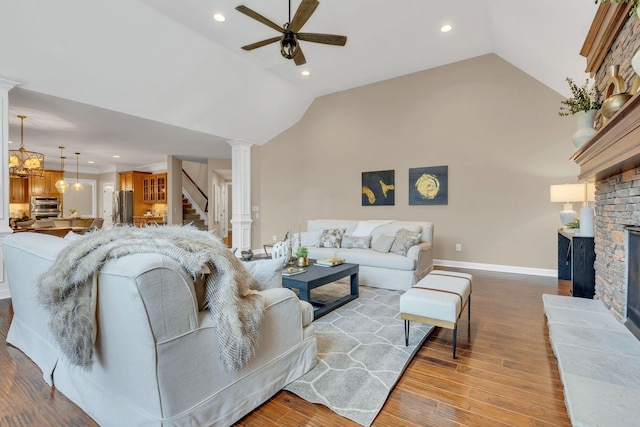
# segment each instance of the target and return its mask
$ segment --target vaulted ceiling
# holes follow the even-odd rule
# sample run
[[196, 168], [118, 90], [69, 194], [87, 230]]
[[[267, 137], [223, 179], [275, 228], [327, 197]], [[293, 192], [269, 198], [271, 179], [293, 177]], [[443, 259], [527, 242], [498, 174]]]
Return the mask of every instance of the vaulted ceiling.
[[[66, 155], [81, 151], [83, 160], [95, 160], [96, 171], [115, 166], [119, 169], [165, 161], [167, 153], [189, 160], [230, 157], [229, 140], [247, 140], [261, 145], [297, 122], [316, 97], [490, 53], [494, 53], [561, 94], [568, 95], [564, 77], [585, 80], [585, 62], [579, 52], [598, 5], [591, 0], [460, 0], [456, 1], [404, 0], [397, 2], [378, 0], [323, 0], [301, 31], [347, 35], [345, 47], [301, 42], [308, 63], [299, 67], [281, 56], [277, 42], [248, 52], [239, 47], [278, 35], [275, 30], [234, 10], [241, 3], [280, 25], [287, 21], [288, 2], [251, 0], [113, 0], [107, 1], [67, 0], [0, 0], [0, 77], [21, 83], [10, 94], [10, 139], [19, 145], [19, 113], [29, 117], [25, 120], [25, 147], [42, 151], [53, 165], [58, 164], [59, 145], [67, 146]], [[213, 13], [222, 13], [227, 21], [220, 23], [212, 20]], [[443, 23], [454, 27], [448, 34], [440, 32]], [[301, 0], [292, 0], [293, 15]], [[303, 69], [312, 73], [302, 77]]]

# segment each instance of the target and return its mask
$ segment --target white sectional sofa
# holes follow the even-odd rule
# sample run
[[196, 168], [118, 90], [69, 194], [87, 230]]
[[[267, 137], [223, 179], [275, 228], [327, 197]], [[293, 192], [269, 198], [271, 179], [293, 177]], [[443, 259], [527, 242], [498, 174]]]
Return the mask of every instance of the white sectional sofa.
[[[359, 281], [362, 285], [399, 290], [408, 290], [433, 269], [433, 237], [434, 227], [431, 222], [421, 221], [368, 220], [312, 219], [307, 221], [307, 230], [301, 234], [301, 243], [309, 249], [309, 258], [315, 259], [329, 257], [343, 258], [346, 262], [360, 264]], [[339, 247], [322, 247], [321, 239], [323, 231], [336, 229], [344, 231], [344, 236], [354, 236], [354, 232], [359, 237], [371, 238], [367, 248], [360, 247], [345, 248], [341, 241]], [[401, 230], [420, 234], [418, 243], [408, 248], [406, 255], [385, 251], [381, 238], [387, 242], [392, 241]]]

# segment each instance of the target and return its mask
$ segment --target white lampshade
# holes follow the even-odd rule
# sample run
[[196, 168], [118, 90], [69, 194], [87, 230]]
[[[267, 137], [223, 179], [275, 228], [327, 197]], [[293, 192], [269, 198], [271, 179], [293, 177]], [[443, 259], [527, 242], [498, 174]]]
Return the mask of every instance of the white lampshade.
[[580, 183], [576, 184], [550, 185], [550, 202], [565, 203], [580, 202], [584, 201], [584, 184]]

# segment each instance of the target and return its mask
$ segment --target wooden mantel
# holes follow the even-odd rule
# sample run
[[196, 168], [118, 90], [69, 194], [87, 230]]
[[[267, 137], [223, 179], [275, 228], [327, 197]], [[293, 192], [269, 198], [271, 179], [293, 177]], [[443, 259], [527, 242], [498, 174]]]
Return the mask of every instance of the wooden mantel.
[[579, 181], [591, 181], [600, 180], [633, 168], [640, 166], [640, 92], [631, 98], [618, 112], [606, 122], [592, 138], [588, 141], [570, 158], [580, 166]]
[[[637, 93], [612, 117], [606, 122], [592, 138], [588, 141], [570, 158], [580, 166], [579, 181], [591, 181], [600, 180], [620, 173], [626, 170], [640, 166], [640, 98]], [[607, 2], [600, 5], [580, 53], [587, 58], [587, 71], [593, 76], [602, 65], [606, 55], [627, 19], [632, 2], [614, 4]]]

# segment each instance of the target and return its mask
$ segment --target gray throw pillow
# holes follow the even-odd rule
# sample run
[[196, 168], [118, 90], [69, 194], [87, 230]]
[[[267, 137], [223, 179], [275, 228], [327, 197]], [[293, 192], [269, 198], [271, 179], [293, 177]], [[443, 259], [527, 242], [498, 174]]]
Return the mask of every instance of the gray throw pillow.
[[322, 233], [321, 238], [320, 247], [333, 248], [341, 248], [341, 242], [345, 233], [346, 229], [325, 229]]
[[396, 233], [395, 240], [389, 252], [395, 253], [399, 255], [406, 256], [409, 249], [420, 242], [421, 234], [409, 231], [405, 229], [401, 229]]
[[341, 245], [342, 248], [357, 248], [368, 249], [370, 246], [371, 236], [364, 236], [360, 237], [356, 236], [347, 236], [349, 235], [343, 237]]
[[388, 253], [394, 242], [395, 236], [384, 235], [380, 235], [375, 241], [370, 248], [375, 251], [383, 253]]

